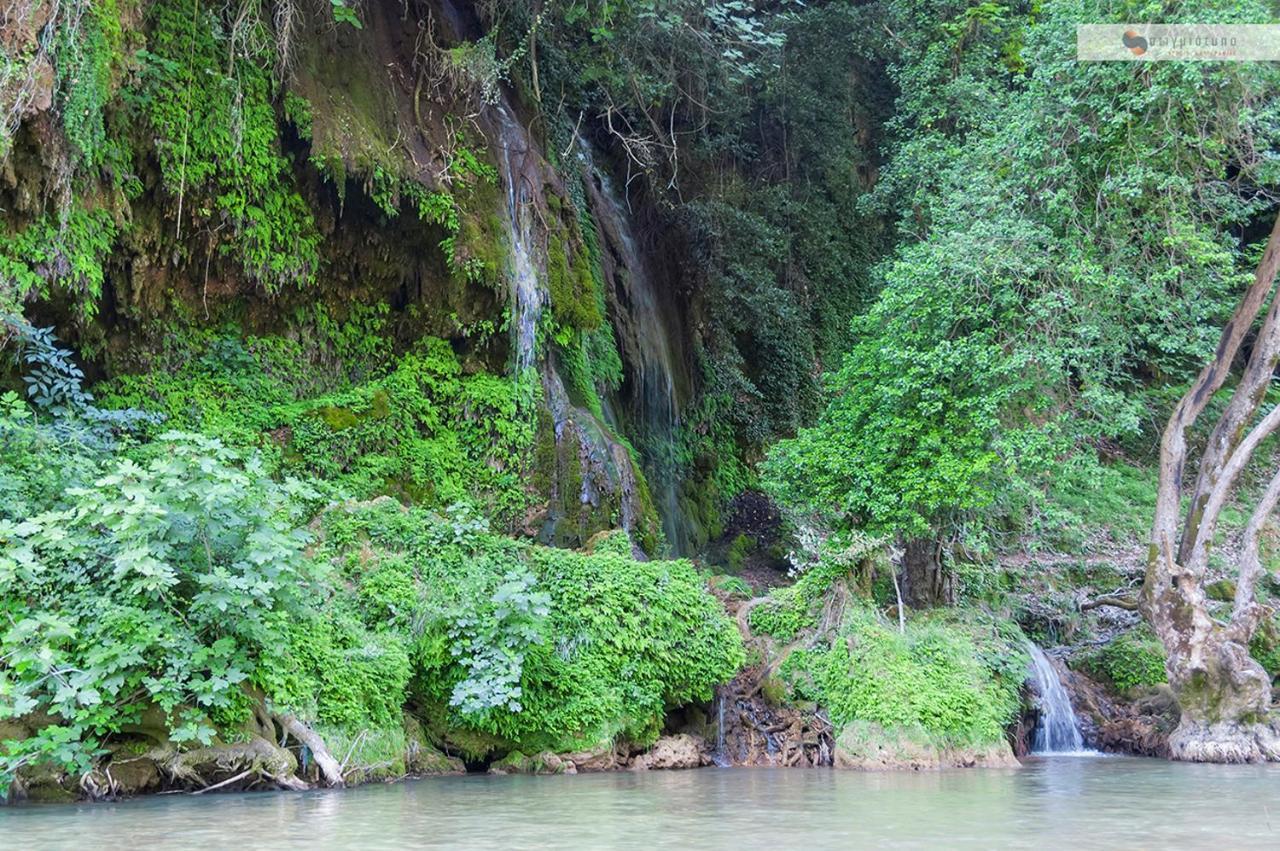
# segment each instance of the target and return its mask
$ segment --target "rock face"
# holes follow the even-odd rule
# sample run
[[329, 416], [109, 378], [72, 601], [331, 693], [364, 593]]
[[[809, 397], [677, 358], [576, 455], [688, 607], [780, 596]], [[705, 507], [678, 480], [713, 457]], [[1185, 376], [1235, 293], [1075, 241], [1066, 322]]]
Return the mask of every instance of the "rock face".
[[685, 732], [661, 737], [646, 751], [628, 756], [625, 749], [604, 741], [597, 747], [571, 753], [555, 753], [547, 750], [530, 756], [516, 751], [493, 763], [489, 768], [490, 774], [571, 774], [628, 769], [641, 771], [697, 768], [712, 764], [710, 749], [705, 739]]
[[647, 752], [640, 754], [633, 759], [631, 764], [632, 770], [687, 769], [710, 765], [712, 761], [706, 741], [690, 734], [681, 733], [660, 738]]
[[514, 751], [489, 766], [489, 773], [494, 775], [525, 774], [537, 775], [548, 774], [577, 774], [577, 769], [574, 763], [560, 755], [547, 750], [533, 755], [526, 755], [518, 751]]
[[912, 737], [901, 731], [891, 732], [874, 723], [856, 723], [848, 726], [837, 739], [834, 751], [834, 767], [842, 769], [877, 771], [892, 770], [933, 770], [945, 768], [990, 767], [1016, 768], [1020, 765], [1006, 741], [980, 748], [942, 748]]
[[1125, 697], [1109, 694], [1104, 687], [1077, 671], [1070, 671], [1064, 681], [1081, 723], [1086, 744], [1104, 751], [1165, 758], [1170, 757], [1169, 736], [1178, 724], [1180, 713], [1176, 699], [1167, 685], [1153, 686]]

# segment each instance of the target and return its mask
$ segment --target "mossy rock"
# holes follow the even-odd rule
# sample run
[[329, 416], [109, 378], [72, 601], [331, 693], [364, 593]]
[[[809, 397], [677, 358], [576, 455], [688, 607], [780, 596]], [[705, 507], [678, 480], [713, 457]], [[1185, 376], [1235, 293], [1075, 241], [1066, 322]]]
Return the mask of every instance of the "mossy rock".
[[529, 756], [518, 751], [514, 751], [489, 766], [489, 773], [501, 775], [508, 774], [527, 774], [536, 775], [576, 773], [576, 768], [571, 761], [552, 752], [545, 751]]
[[1006, 741], [968, 746], [940, 746], [930, 741], [922, 731], [901, 728], [887, 729], [871, 722], [856, 722], [846, 726], [836, 740], [833, 761], [835, 768], [873, 771], [896, 770], [930, 770], [953, 767], [1016, 767], [1020, 765]]
[[407, 713], [404, 718], [404, 728], [406, 743], [404, 764], [408, 773], [416, 775], [453, 775], [466, 773], [465, 765], [460, 759], [444, 754], [430, 743], [420, 723]]

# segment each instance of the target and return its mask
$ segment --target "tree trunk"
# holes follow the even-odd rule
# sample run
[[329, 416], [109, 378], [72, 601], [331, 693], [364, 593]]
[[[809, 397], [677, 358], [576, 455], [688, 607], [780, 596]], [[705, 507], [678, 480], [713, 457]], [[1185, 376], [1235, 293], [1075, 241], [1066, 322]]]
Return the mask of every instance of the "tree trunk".
[[[1253, 596], [1261, 566], [1258, 548], [1261, 529], [1280, 500], [1280, 470], [1276, 473], [1264, 496], [1257, 504], [1241, 541], [1236, 596], [1230, 618], [1224, 624], [1210, 616], [1203, 584], [1218, 518], [1259, 445], [1280, 427], [1280, 408], [1257, 417], [1280, 356], [1280, 300], [1272, 290], [1280, 263], [1280, 222], [1278, 218], [1251, 285], [1223, 331], [1214, 356], [1173, 411], [1161, 440], [1159, 484], [1147, 568], [1139, 605], [1165, 648], [1167, 677], [1181, 708], [1181, 719], [1169, 742], [1174, 759], [1204, 762], [1247, 762], [1280, 761], [1280, 729], [1272, 715], [1271, 678], [1250, 655], [1248, 645], [1264, 612]], [[1190, 465], [1188, 436], [1196, 420], [1227, 381], [1236, 354], [1260, 311], [1270, 301], [1238, 384], [1201, 455], [1186, 517], [1182, 517], [1183, 479]]]
[[1202, 586], [1185, 575], [1172, 574], [1164, 589], [1144, 600], [1144, 608], [1167, 652], [1166, 670], [1181, 710], [1180, 723], [1170, 738], [1171, 757], [1188, 761], [1235, 763], [1280, 760], [1280, 736], [1271, 719], [1271, 683], [1269, 675], [1249, 654], [1248, 643], [1208, 616]]
[[929, 539], [919, 538], [905, 542], [902, 558], [902, 595], [908, 605], [916, 609], [921, 609], [954, 603], [954, 583], [942, 564], [942, 546], [937, 542]]

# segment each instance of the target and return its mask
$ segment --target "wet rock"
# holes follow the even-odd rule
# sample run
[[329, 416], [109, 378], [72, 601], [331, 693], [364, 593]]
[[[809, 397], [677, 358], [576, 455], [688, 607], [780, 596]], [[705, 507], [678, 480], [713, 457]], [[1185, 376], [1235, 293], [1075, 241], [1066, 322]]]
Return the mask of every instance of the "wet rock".
[[621, 760], [617, 749], [612, 742], [605, 741], [594, 747], [561, 755], [562, 757], [572, 763], [578, 772], [598, 772], [615, 770], [621, 767]]
[[631, 767], [635, 770], [662, 770], [695, 768], [712, 764], [706, 740], [686, 733], [660, 737], [650, 749], [634, 758]]
[[545, 751], [529, 756], [518, 751], [514, 751], [489, 766], [489, 773], [497, 775], [518, 774], [542, 775], [547, 774], [577, 774], [577, 769], [572, 761], [550, 751]]
[[1177, 726], [1180, 714], [1177, 702], [1167, 685], [1147, 687], [1129, 696], [1114, 695], [1100, 684], [1078, 671], [1070, 671], [1064, 681], [1081, 724], [1082, 731], [1087, 745], [1104, 751], [1165, 758], [1169, 756], [1169, 736]]

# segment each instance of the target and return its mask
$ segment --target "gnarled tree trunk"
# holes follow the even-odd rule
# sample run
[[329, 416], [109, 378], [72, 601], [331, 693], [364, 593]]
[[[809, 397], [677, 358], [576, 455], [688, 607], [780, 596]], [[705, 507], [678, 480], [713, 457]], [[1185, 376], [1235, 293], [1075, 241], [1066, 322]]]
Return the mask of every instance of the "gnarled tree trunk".
[[[1272, 714], [1270, 677], [1249, 654], [1248, 646], [1263, 612], [1253, 593], [1261, 567], [1258, 549], [1261, 530], [1280, 498], [1280, 470], [1276, 474], [1251, 516], [1242, 540], [1235, 601], [1229, 621], [1223, 623], [1209, 616], [1203, 582], [1217, 520], [1260, 442], [1280, 427], [1280, 406], [1257, 417], [1280, 355], [1280, 301], [1272, 290], [1280, 263], [1280, 222], [1278, 218], [1253, 281], [1224, 330], [1215, 354], [1175, 409], [1162, 436], [1159, 489], [1146, 575], [1139, 605], [1165, 647], [1168, 679], [1181, 707], [1181, 722], [1169, 741], [1174, 759], [1213, 762], [1280, 761], [1280, 731]], [[1222, 387], [1248, 330], [1268, 299], [1270, 304], [1240, 379], [1199, 460], [1195, 486], [1185, 518], [1181, 510], [1182, 485], [1188, 460], [1188, 433], [1197, 418]]]
[[943, 562], [943, 547], [936, 541], [924, 538], [908, 540], [904, 545], [901, 560], [901, 592], [906, 604], [915, 609], [921, 609], [954, 603], [954, 583], [951, 576], [946, 572]]

